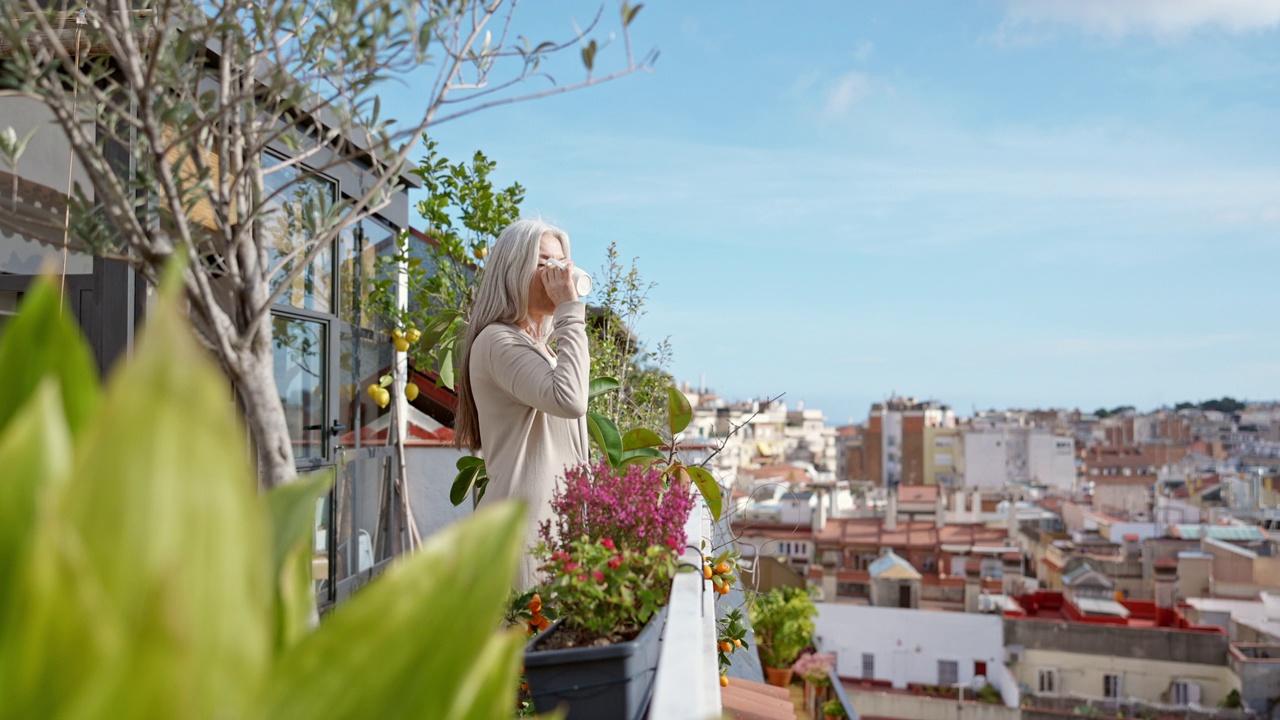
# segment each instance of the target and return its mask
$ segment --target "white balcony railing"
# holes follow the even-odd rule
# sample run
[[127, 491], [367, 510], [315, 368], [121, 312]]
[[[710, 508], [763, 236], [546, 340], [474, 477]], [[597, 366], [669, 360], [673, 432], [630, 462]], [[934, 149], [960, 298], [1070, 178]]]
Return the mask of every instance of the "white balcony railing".
[[674, 579], [669, 604], [667, 625], [663, 639], [648, 718], [652, 720], [702, 720], [721, 717], [721, 702], [716, 651], [716, 620], [714, 598], [710, 583], [704, 581], [702, 570], [702, 554], [697, 548], [710, 539], [712, 526], [709, 514], [702, 499], [698, 496], [686, 524], [688, 545], [681, 558], [681, 563], [695, 568], [696, 572], [679, 572]]

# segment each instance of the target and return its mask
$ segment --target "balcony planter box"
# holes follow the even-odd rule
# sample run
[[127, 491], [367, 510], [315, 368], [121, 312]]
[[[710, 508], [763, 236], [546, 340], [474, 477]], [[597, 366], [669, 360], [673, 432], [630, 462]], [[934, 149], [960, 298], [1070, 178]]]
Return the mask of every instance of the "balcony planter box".
[[536, 711], [545, 714], [564, 704], [569, 707], [568, 720], [637, 720], [645, 715], [652, 692], [660, 650], [660, 641], [666, 625], [667, 610], [665, 606], [655, 613], [635, 640], [601, 647], [540, 650], [539, 646], [556, 632], [563, 620], [559, 620], [529, 643], [524, 656], [525, 672]]

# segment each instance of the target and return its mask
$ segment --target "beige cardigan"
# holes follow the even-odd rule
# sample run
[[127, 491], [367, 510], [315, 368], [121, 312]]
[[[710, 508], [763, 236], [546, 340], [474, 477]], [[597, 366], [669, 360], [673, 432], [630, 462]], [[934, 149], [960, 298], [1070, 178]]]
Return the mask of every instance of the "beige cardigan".
[[[588, 436], [585, 416], [587, 405], [590, 366], [585, 325], [585, 303], [578, 301], [561, 303], [554, 312], [552, 339], [556, 348], [554, 356], [520, 329], [504, 324], [489, 325], [476, 336], [470, 357], [470, 382], [477, 409], [483, 453], [490, 479], [482, 504], [510, 497], [523, 499], [527, 506], [526, 547], [532, 548], [538, 542], [538, 524], [553, 517], [550, 504], [557, 479], [562, 478], [566, 467], [588, 461]], [[537, 583], [536, 562], [526, 553], [519, 567], [516, 588], [526, 589]]]

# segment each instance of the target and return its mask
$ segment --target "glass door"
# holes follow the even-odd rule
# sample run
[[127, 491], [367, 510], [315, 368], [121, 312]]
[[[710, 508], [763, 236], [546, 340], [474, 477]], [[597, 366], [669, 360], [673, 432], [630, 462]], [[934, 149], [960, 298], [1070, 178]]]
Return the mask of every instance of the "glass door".
[[332, 425], [329, 404], [329, 322], [277, 313], [273, 317], [274, 368], [276, 382], [284, 408], [297, 464], [301, 469], [329, 462], [331, 453], [330, 429]]

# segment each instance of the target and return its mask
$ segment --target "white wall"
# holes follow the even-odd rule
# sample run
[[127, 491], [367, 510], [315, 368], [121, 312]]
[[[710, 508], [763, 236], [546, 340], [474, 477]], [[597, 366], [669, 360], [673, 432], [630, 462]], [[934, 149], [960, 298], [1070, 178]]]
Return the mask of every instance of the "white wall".
[[[95, 193], [82, 164], [78, 160], [72, 164], [69, 142], [65, 133], [56, 125], [52, 113], [43, 105], [27, 98], [0, 98], [0, 129], [12, 127], [20, 140], [35, 130], [14, 172], [7, 164], [0, 163], [0, 171], [7, 173], [13, 172], [23, 180], [43, 186], [61, 195], [68, 191], [68, 172], [72, 183], [78, 184], [87, 198], [92, 199]], [[46, 261], [61, 261], [61, 251], [0, 229], [0, 237], [3, 241], [0, 265], [6, 273], [38, 274]], [[92, 272], [92, 255], [72, 251], [67, 258], [67, 274], [86, 274]], [[13, 186], [6, 183], [3, 188], [7, 200]]]
[[965, 432], [963, 436], [964, 448], [964, 482], [966, 487], [990, 487], [999, 488], [1004, 486], [1007, 473], [1005, 439], [1003, 432]]
[[815, 621], [815, 633], [820, 651], [836, 654], [838, 675], [859, 678], [862, 674], [862, 653], [872, 653], [875, 657], [874, 679], [891, 681], [895, 687], [904, 687], [909, 683], [938, 684], [938, 660], [956, 661], [958, 665], [958, 682], [968, 683], [974, 678], [974, 661], [987, 662], [988, 681], [999, 688], [1000, 673], [994, 671], [994, 666], [1004, 663], [1003, 618], [997, 615], [976, 614], [818, 603], [818, 616]]
[[420, 534], [424, 538], [456, 520], [471, 514], [472, 508], [469, 500], [457, 507], [452, 505], [448, 493], [457, 474], [456, 461], [465, 453], [451, 447], [411, 447], [406, 449], [410, 506]]
[[799, 498], [789, 492], [783, 495], [779, 502], [780, 510], [780, 523], [805, 527], [811, 524], [813, 511], [816, 504], [816, 496], [812, 495], [808, 498]]
[[845, 687], [854, 711], [861, 717], [886, 717], [916, 720], [1020, 720], [1022, 713], [1021, 709], [1015, 706], [979, 703], [968, 700], [968, 694], [965, 702], [895, 693], [867, 691], [857, 688]]
[[1073, 489], [1076, 475], [1074, 439], [1046, 433], [1032, 433], [1029, 438], [1030, 476], [1046, 486], [1067, 490]]

